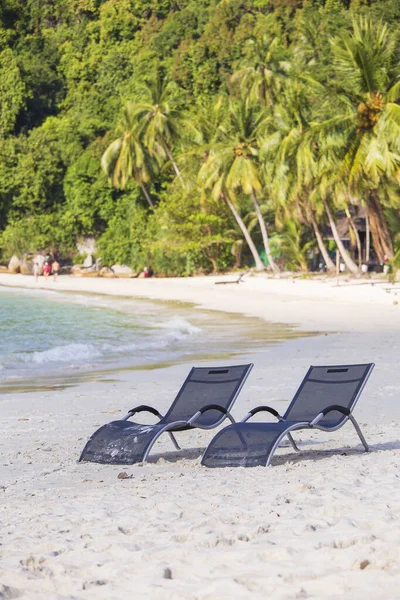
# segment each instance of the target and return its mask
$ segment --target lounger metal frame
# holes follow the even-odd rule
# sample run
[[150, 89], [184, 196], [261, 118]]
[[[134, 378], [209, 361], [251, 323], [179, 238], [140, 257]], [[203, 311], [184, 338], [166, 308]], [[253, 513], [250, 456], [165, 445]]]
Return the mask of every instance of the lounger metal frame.
[[[370, 452], [370, 448], [364, 436], [358, 423], [352, 413], [355, 406], [364, 388], [375, 365], [374, 363], [370, 363], [369, 369], [361, 382], [358, 390], [354, 397], [350, 407], [346, 407], [339, 405], [331, 405], [325, 408], [321, 411], [310, 421], [300, 421], [287, 427], [279, 436], [272, 446], [267, 459], [266, 466], [270, 466], [271, 460], [276, 450], [279, 446], [283, 439], [287, 436], [291, 445], [295, 451], [301, 452], [292, 436], [290, 432], [303, 429], [318, 429], [324, 431], [334, 432], [344, 426], [348, 420], [352, 423], [359, 438], [366, 452]], [[277, 410], [269, 406], [261, 405], [249, 411], [239, 422], [244, 423], [260, 412], [267, 412], [274, 416], [281, 422], [286, 422], [285, 416], [280, 415]], [[329, 427], [318, 425], [322, 418], [332, 411], [340, 412], [346, 417], [335, 426]], [[289, 414], [291, 409], [295, 403], [303, 387], [307, 381], [312, 381], [307, 377], [314, 367], [311, 365], [289, 406], [285, 412], [285, 415]], [[328, 368], [337, 369], [342, 369], [359, 365], [336, 365]]]
[[[188, 420], [176, 421], [170, 423], [166, 423], [164, 427], [157, 432], [150, 441], [143, 456], [142, 462], [146, 462], [150, 452], [155, 443], [163, 433], [168, 433], [171, 440], [174, 446], [177, 450], [181, 449], [172, 431], [182, 431], [194, 428], [198, 428], [208, 430], [216, 428], [227, 418], [233, 423], [237, 423], [230, 412], [230, 411], [245, 383], [253, 367], [253, 363], [249, 363], [243, 378], [231, 399], [227, 408], [216, 404], [208, 404], [196, 411]], [[193, 382], [196, 381], [190, 379], [195, 367], [193, 367], [190, 371], [182, 385], [178, 394], [164, 416], [155, 408], [147, 405], [140, 405], [128, 411], [128, 413], [120, 421], [126, 421], [136, 414], [142, 412], [149, 412], [158, 417], [160, 421], [168, 415], [179, 400], [181, 394], [189, 380]], [[216, 410], [221, 412], [221, 418], [209, 425], [203, 425], [195, 422], [199, 417], [209, 410]], [[82, 461], [92, 438], [90, 438], [83, 449], [78, 462]], [[229, 365], [231, 366], [214, 367], [215, 370], [222, 370], [229, 369], [236, 365]], [[210, 366], [210, 371], [214, 368]]]
[[[232, 423], [236, 422], [231, 414], [230, 415], [229, 409], [225, 409], [224, 407], [214, 404], [210, 404], [203, 407], [194, 414], [191, 418], [186, 421], [179, 421], [167, 424], [155, 435], [148, 446], [142, 461], [146, 462], [150, 452], [155, 443], [163, 433], [168, 432], [172, 442], [177, 450], [182, 450], [171, 430], [171, 429], [176, 431], [177, 427], [181, 431], [192, 427], [209, 430], [209, 429], [213, 429], [219, 425], [227, 417]], [[209, 410], [219, 410], [223, 415], [217, 425], [203, 426], [195, 423], [196, 419]], [[234, 397], [229, 407], [230, 409], [244, 384], [244, 380]], [[134, 413], [130, 411], [123, 420], [129, 419]], [[163, 417], [159, 412], [160, 421]]]

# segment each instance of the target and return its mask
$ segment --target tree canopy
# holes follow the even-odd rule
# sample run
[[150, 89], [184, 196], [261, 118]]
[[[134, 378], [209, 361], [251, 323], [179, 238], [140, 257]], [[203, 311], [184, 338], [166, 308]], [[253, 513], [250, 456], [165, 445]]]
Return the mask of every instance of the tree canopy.
[[[363, 250], [354, 218], [362, 208], [377, 261], [389, 260], [399, 251], [400, 165], [400, 3], [396, 0], [49, 0], [43, 1], [2, 0], [0, 7], [0, 256], [6, 262], [12, 254], [45, 250], [73, 260], [79, 238], [94, 235], [103, 264], [125, 263], [138, 270], [148, 263], [158, 273], [187, 275], [255, 264], [258, 269], [306, 268], [311, 253], [319, 251], [328, 269], [334, 268], [328, 251], [337, 246], [347, 267], [356, 273], [362, 260], [369, 260], [369, 250]], [[350, 241], [344, 248], [336, 226], [339, 214], [348, 221]], [[328, 228], [334, 240], [325, 239]]]

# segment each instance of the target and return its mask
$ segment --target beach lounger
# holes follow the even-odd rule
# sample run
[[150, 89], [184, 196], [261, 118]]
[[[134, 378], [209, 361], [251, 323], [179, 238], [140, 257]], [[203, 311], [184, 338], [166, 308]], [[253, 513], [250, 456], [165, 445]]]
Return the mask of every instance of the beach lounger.
[[253, 270], [251, 269], [248, 270], [240, 274], [237, 279], [228, 281], [219, 281], [215, 282], [215, 285], [235, 284], [237, 284], [241, 283], [243, 278]]
[[[180, 449], [172, 432], [188, 430], [193, 428], [210, 429], [217, 427], [226, 417], [235, 423], [230, 413], [231, 408], [244, 384], [253, 366], [252, 364], [236, 366], [192, 368], [166, 415], [162, 416], [155, 408], [145, 405], [141, 405], [131, 409], [123, 419], [114, 421], [99, 428], [91, 437], [83, 450], [79, 460], [111, 464], [133, 464], [146, 460], [153, 445], [164, 432], [168, 433], [176, 449]], [[138, 424], [128, 420], [133, 416], [144, 411], [150, 412], [160, 419], [158, 423], [149, 425]]]
[[[298, 449], [290, 433], [297, 430], [314, 428], [329, 432], [335, 431], [341, 427], [350, 419], [366, 451], [370, 449], [352, 413], [358, 399], [373, 369], [374, 363], [366, 364], [335, 366], [311, 366], [283, 417], [273, 408], [266, 406], [260, 406], [250, 411], [242, 421], [225, 427], [211, 441], [202, 459], [202, 464], [208, 467], [228, 467], [241, 466], [245, 467], [268, 466], [276, 449], [284, 438], [288, 437], [294, 449]], [[277, 423], [261, 422], [246, 422], [252, 417], [263, 410], [278, 419]]]

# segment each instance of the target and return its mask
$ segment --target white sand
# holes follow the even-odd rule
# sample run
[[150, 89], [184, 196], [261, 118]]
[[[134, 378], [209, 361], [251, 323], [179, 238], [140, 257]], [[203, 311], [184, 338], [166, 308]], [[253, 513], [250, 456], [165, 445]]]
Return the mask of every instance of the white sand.
[[[385, 293], [385, 284], [359, 286], [296, 280], [248, 279], [240, 285], [215, 286], [213, 278], [178, 280], [108, 280], [61, 277], [57, 283], [45, 282], [48, 288], [191, 301], [208, 308], [248, 314], [280, 322], [296, 323], [307, 329], [334, 333], [293, 340], [257, 353], [236, 357], [232, 362], [252, 361], [256, 364], [232, 412], [239, 418], [252, 406], [267, 403], [283, 412], [309, 365], [314, 364], [375, 361], [376, 367], [354, 413], [374, 451], [365, 455], [350, 424], [334, 434], [304, 431], [296, 434], [303, 452], [297, 456], [287, 447], [278, 451], [271, 468], [206, 469], [200, 466], [201, 453], [215, 432], [185, 432], [177, 435], [184, 451], [176, 453], [165, 436], [154, 448], [152, 461], [144, 466], [123, 467], [76, 463], [85, 441], [97, 426], [122, 414], [134, 404], [147, 403], [165, 411], [187, 372], [190, 364], [158, 370], [116, 374], [113, 379], [60, 390], [0, 396], [1, 423], [0, 598], [30, 599], [214, 599], [236, 598], [389, 600], [400, 598], [400, 429], [398, 424], [400, 413], [400, 309], [395, 292]], [[0, 275], [0, 285], [37, 286], [31, 277]], [[116, 476], [123, 470], [131, 477], [120, 481]]]

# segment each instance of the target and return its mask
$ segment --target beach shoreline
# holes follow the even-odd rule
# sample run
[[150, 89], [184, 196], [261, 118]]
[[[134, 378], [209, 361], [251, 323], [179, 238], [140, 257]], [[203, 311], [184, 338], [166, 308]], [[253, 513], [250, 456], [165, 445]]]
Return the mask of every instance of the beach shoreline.
[[[41, 278], [36, 282], [32, 276], [4, 274], [0, 272], [0, 286], [105, 295], [191, 303], [200, 308], [257, 317], [270, 321], [290, 324], [312, 331], [374, 331], [377, 326], [386, 328], [388, 320], [396, 318], [400, 312], [400, 288], [383, 280], [374, 281], [350, 280], [337, 285], [335, 277], [316, 280], [293, 278], [277, 279], [263, 275], [249, 276], [241, 284], [223, 285], [214, 285], [220, 281], [229, 282], [234, 281], [230, 275], [186, 278], [119, 279], [101, 278], [88, 278], [76, 276], [62, 276], [55, 282]], [[360, 315], [360, 305], [364, 311]]]
[[[296, 436], [302, 452], [298, 455], [286, 447], [279, 450], [270, 468], [207, 469], [200, 466], [201, 455], [215, 431], [195, 430], [176, 434], [183, 451], [175, 452], [167, 436], [158, 440], [147, 465], [119, 466], [76, 462], [87, 439], [99, 425], [124, 415], [130, 407], [145, 403], [165, 412], [191, 366], [190, 357], [176, 365], [149, 371], [120, 372], [69, 388], [10, 394], [0, 396], [3, 432], [0, 442], [1, 527], [0, 532], [0, 594], [25, 600], [121, 600], [135, 595], [145, 599], [211, 600], [217, 598], [290, 600], [297, 598], [397, 600], [400, 580], [398, 553], [400, 505], [399, 474], [400, 442], [398, 433], [400, 380], [397, 375], [400, 352], [398, 307], [395, 294], [367, 285], [336, 286], [334, 281], [319, 282], [252, 277], [237, 285], [214, 285], [224, 277], [171, 280], [104, 280], [60, 277], [58, 282], [40, 282], [38, 287], [62, 291], [98, 293], [192, 303], [196, 307], [218, 311], [222, 322], [225, 310], [292, 325], [315, 332], [316, 336], [296, 338], [270, 347], [245, 351], [223, 364], [253, 362], [254, 367], [232, 411], [237, 420], [255, 405], [268, 404], [283, 412], [310, 364], [377, 363], [356, 409], [356, 416], [373, 451], [366, 455], [349, 424], [336, 433], [300, 432]], [[0, 274], [0, 285], [36, 289], [33, 277]]]
[[[212, 361], [221, 356], [230, 361], [245, 351], [255, 351], [288, 339], [315, 334], [287, 324], [267, 322], [263, 319], [230, 312], [195, 308], [194, 303], [124, 295], [116, 295], [113, 284], [100, 294], [85, 289], [78, 291], [36, 285], [25, 287], [0, 285], [0, 317], [5, 318], [12, 315], [12, 305], [18, 316], [13, 325], [14, 345], [5, 324], [4, 344], [0, 351], [0, 393], [67, 387], [124, 371], [157, 369], [187, 361], [189, 355], [191, 362]], [[17, 279], [17, 284], [32, 283], [24, 279]], [[68, 281], [64, 281], [64, 288], [68, 288]], [[35, 338], [35, 330], [39, 335], [39, 339]]]

